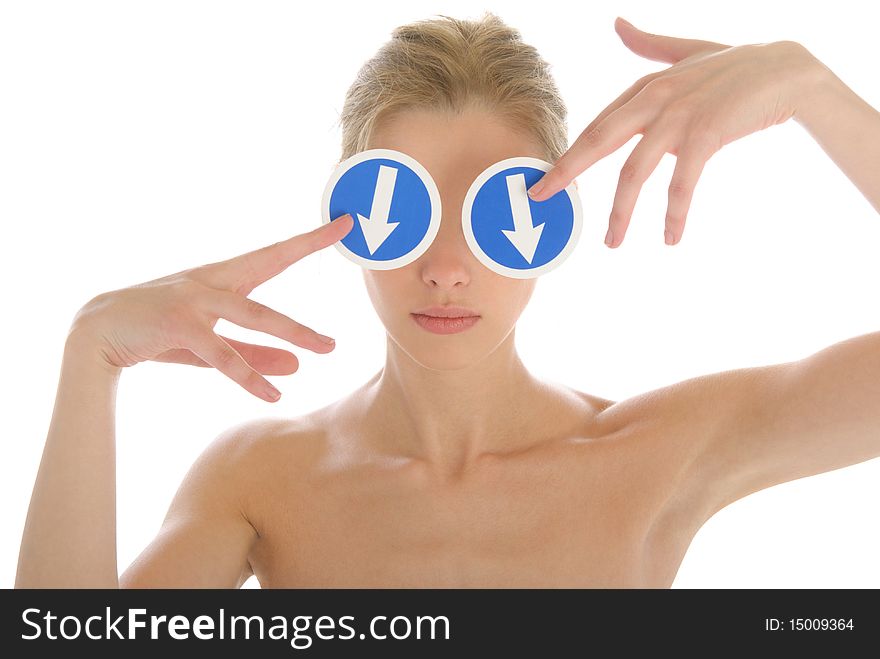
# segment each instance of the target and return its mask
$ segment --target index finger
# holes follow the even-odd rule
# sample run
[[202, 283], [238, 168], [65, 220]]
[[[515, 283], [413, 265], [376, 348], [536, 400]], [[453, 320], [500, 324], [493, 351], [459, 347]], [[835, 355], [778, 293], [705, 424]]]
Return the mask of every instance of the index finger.
[[331, 245], [345, 237], [353, 227], [353, 220], [350, 214], [345, 214], [311, 231], [303, 233], [230, 259], [198, 268], [204, 275], [199, 279], [207, 285], [219, 289], [235, 291], [246, 295], [259, 285], [282, 272], [289, 266], [308, 255]]
[[542, 177], [528, 191], [529, 197], [536, 201], [544, 201], [568, 186], [573, 179], [597, 161], [615, 151], [632, 138], [636, 134], [643, 130], [647, 117], [645, 105], [629, 102], [611, 112], [603, 119], [590, 125], [582, 132], [571, 146]]

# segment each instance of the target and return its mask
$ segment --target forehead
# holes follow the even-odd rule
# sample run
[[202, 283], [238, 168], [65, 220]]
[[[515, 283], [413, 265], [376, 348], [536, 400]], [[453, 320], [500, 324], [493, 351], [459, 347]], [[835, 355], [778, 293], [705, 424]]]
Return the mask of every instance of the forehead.
[[525, 156], [546, 159], [545, 151], [533, 136], [511, 124], [498, 115], [484, 110], [469, 109], [457, 114], [429, 109], [407, 109], [385, 118], [374, 128], [367, 148], [384, 148], [398, 150], [416, 159], [434, 176], [447, 176], [456, 175], [473, 178], [489, 165], [507, 158]]

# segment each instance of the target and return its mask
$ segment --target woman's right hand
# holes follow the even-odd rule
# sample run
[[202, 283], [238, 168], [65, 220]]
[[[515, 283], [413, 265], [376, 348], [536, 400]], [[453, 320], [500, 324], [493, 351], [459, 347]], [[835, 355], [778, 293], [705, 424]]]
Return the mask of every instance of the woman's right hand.
[[213, 328], [220, 317], [242, 326], [271, 334], [301, 347], [322, 353], [333, 350], [335, 342], [295, 320], [247, 297], [252, 290], [307, 255], [333, 244], [347, 235], [353, 226], [351, 215], [345, 215], [316, 229], [227, 260], [190, 269], [141, 284], [100, 294], [84, 305], [75, 316], [69, 335], [87, 336], [89, 344], [97, 348], [99, 357], [110, 369], [119, 369], [149, 360], [216, 368], [251, 393], [270, 402], [277, 401], [281, 394], [260, 374], [290, 374], [297, 370], [299, 363], [295, 355], [280, 349], [240, 342], [214, 333]]

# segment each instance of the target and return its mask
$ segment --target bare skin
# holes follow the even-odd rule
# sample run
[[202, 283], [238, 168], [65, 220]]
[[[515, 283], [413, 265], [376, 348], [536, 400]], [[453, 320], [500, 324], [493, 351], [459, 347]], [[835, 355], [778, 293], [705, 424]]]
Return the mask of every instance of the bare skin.
[[[220, 348], [206, 333], [220, 315], [319, 352], [329, 350], [309, 328], [243, 302], [254, 287], [312, 251], [330, 246], [351, 228], [350, 218], [265, 249], [261, 257], [240, 257], [95, 298], [77, 316], [67, 342], [56, 404], [23, 538], [16, 587], [238, 587], [254, 573], [263, 587], [471, 587], [476, 586], [669, 587], [694, 534], [717, 511], [741, 497], [776, 484], [853, 464], [879, 456], [880, 332], [848, 339], [795, 362], [709, 374], [617, 402], [538, 380], [525, 369], [516, 354], [513, 328], [532, 291], [530, 281], [508, 281], [478, 265], [464, 244], [456, 212], [449, 211], [436, 240], [419, 260], [395, 271], [365, 274], [368, 291], [388, 331], [386, 365], [369, 382], [331, 405], [297, 418], [254, 421], [231, 428], [211, 443], [184, 479], [158, 536], [119, 577], [115, 557], [114, 422], [116, 384], [122, 369], [148, 359], [215, 366], [255, 395], [262, 395], [264, 374], [296, 371], [296, 358], [284, 351], [234, 342], [240, 357]], [[510, 155], [541, 155], [530, 140], [489, 116], [475, 111], [452, 117], [428, 112], [408, 112], [380, 127], [371, 146], [400, 149], [423, 163], [438, 182], [444, 209], [459, 209], [467, 185], [484, 166]], [[828, 71], [787, 41], [775, 51], [782, 60], [797, 63], [799, 94], [773, 109], [798, 120], [879, 209], [876, 163], [880, 161], [880, 115]], [[418, 306], [464, 301], [484, 314], [476, 327], [456, 336], [427, 335], [407, 317]], [[592, 140], [579, 140], [551, 181], [555, 186], [591, 158]], [[680, 240], [683, 216], [669, 225]], [[611, 225], [623, 228], [619, 211]]]
[[662, 424], [647, 429], [631, 422], [617, 428], [613, 415], [599, 420], [600, 414], [611, 403], [547, 384], [544, 428], [523, 427], [523, 448], [501, 452], [486, 452], [455, 474], [438, 474], [428, 461], [392, 450], [380, 426], [364, 431], [365, 405], [378, 376], [353, 395], [292, 424], [278, 424], [254, 449], [253, 465], [269, 488], [255, 486], [262, 496], [249, 502], [249, 520], [257, 534], [249, 554], [249, 564], [263, 587], [664, 587], [670, 584], [692, 536], [708, 512], [690, 502], [674, 505], [668, 500], [679, 487], [686, 444], [665, 447], [660, 462], [648, 445], [666, 439]]

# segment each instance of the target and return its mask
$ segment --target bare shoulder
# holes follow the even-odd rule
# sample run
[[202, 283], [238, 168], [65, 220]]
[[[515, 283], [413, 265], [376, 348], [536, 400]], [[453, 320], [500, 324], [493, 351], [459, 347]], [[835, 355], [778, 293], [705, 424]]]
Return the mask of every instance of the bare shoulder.
[[565, 389], [577, 398], [585, 407], [587, 411], [596, 415], [600, 414], [616, 403], [616, 401], [592, 394], [581, 391], [567, 385]]
[[223, 456], [234, 465], [234, 469], [240, 476], [241, 485], [259, 497], [262, 489], [267, 483], [267, 479], [275, 477], [279, 470], [289, 474], [306, 468], [326, 454], [328, 429], [326, 413], [323, 409], [291, 417], [268, 417], [251, 419], [231, 427], [215, 440], [217, 446], [212, 450], [219, 456]]
[[769, 365], [726, 370], [698, 375], [641, 393], [612, 404], [603, 410], [599, 418], [605, 433], [626, 433], [636, 452], [649, 457], [660, 478], [665, 479], [666, 512], [680, 520], [685, 514], [696, 525], [702, 524], [717, 511], [745, 494], [738, 481], [739, 474], [732, 469], [733, 462], [726, 459], [721, 447], [736, 447], [755, 422], [767, 423], [773, 412], [774, 392], [786, 365]]
[[[636, 424], [660, 426], [679, 432], [686, 428], [694, 429], [700, 435], [717, 429], [730, 421], [729, 413], [737, 408], [745, 393], [755, 390], [777, 366], [761, 366], [757, 367], [734, 369], [698, 375], [655, 388], [609, 404], [602, 411], [603, 420], [612, 427]], [[666, 438], [671, 441], [674, 436]]]
[[282, 419], [254, 419], [237, 424], [219, 433], [203, 450], [192, 465], [175, 493], [161, 528], [153, 540], [120, 576], [120, 586], [124, 588], [159, 587], [238, 587], [253, 573], [247, 557], [260, 536], [258, 504], [269, 469], [279, 461], [281, 438], [292, 435], [289, 429], [298, 425]]
[[551, 379], [544, 379], [539, 381], [546, 395], [542, 405], [543, 413], [546, 421], [555, 420], [564, 423], [563, 416], [588, 425], [605, 410], [615, 403], [612, 400], [577, 389], [567, 384]]

